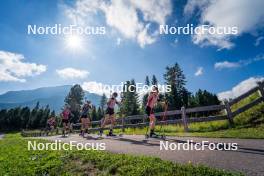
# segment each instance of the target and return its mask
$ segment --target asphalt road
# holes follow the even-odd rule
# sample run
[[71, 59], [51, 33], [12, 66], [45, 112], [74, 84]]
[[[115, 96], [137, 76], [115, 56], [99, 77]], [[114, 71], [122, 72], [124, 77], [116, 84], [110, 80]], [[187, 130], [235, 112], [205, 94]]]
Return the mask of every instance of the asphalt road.
[[141, 135], [125, 135], [122, 137], [106, 137], [102, 139], [98, 139], [96, 135], [93, 135], [88, 138], [83, 138], [76, 134], [75, 134], [63, 139], [61, 136], [41, 137], [50, 140], [60, 140], [64, 142], [76, 141], [82, 143], [105, 143], [106, 150], [115, 153], [123, 153], [137, 155], [153, 156], [158, 157], [165, 160], [169, 160], [174, 162], [183, 163], [204, 164], [204, 165], [216, 168], [234, 171], [238, 171], [242, 172], [247, 175], [253, 176], [257, 176], [264, 175], [264, 140], [246, 139], [233, 139], [211, 138], [182, 137], [167, 137], [166, 141], [162, 141], [164, 142], [168, 141], [168, 144], [175, 147], [175, 145], [181, 145], [191, 140], [192, 144], [202, 143], [202, 141], [216, 144], [225, 143], [226, 145], [229, 143], [237, 143], [238, 149], [233, 151], [229, 150], [211, 150], [207, 147], [205, 147], [205, 150], [183, 150], [183, 147], [179, 150], [173, 150], [173, 147], [169, 150], [160, 150], [160, 139], [153, 139], [145, 140], [145, 137]]

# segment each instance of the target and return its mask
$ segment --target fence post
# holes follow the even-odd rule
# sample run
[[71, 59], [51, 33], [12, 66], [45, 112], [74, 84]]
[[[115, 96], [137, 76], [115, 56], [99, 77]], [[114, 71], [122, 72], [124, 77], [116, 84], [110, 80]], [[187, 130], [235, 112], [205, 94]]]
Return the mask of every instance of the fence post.
[[259, 90], [264, 101], [264, 81], [262, 82], [261, 82], [257, 85], [259, 85]]
[[125, 120], [123, 116], [122, 118], [122, 131], [124, 134], [125, 130]]
[[182, 122], [183, 120], [184, 130], [186, 132], [188, 132], [188, 126], [186, 116], [186, 110], [184, 106], [181, 108]]
[[230, 126], [233, 126], [234, 124], [233, 120], [233, 116], [230, 105], [228, 101], [223, 102], [225, 103], [225, 107], [226, 111]]

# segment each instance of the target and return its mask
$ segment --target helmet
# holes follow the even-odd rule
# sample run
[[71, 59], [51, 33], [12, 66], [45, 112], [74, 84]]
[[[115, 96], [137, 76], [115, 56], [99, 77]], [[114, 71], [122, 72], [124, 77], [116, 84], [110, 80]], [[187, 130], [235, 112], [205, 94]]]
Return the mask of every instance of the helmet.
[[89, 104], [92, 102], [88, 100], [87, 101], [86, 99], [86, 103]]
[[117, 97], [118, 96], [117, 92], [115, 92], [111, 95], [114, 97]]
[[155, 84], [152, 88], [153, 93], [154, 92], [157, 92], [158, 94], [159, 90], [158, 88]]

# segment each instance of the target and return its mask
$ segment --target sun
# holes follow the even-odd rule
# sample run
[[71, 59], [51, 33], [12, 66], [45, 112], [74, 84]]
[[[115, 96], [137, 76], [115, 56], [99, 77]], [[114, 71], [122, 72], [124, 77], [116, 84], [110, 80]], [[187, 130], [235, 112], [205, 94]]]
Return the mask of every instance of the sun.
[[65, 39], [66, 47], [71, 50], [77, 51], [83, 49], [83, 41], [81, 37], [82, 36], [74, 35], [67, 35]]

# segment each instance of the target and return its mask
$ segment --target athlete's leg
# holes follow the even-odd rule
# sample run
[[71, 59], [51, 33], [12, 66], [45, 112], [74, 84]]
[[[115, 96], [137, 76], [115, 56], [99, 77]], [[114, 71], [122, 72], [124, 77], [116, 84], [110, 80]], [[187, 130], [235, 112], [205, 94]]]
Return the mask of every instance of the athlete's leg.
[[101, 128], [104, 128], [106, 124], [109, 120], [110, 116], [109, 114], [106, 114], [101, 124]]
[[70, 123], [69, 120], [66, 124], [66, 132], [68, 135], [70, 127]]
[[109, 134], [109, 135], [113, 135], [113, 129], [115, 125], [115, 116], [113, 113], [110, 117], [111, 123]]
[[84, 136], [84, 134], [85, 122], [84, 118], [81, 118], [81, 131], [80, 135], [83, 136]]
[[66, 123], [64, 121], [63, 123], [63, 135], [65, 135], [66, 127]]
[[156, 119], [154, 114], [150, 114], [149, 119], [150, 117], [150, 128], [149, 126], [150, 130], [150, 136], [152, 136], [152, 135], [156, 133], [154, 133], [155, 127], [155, 125]]
[[99, 132], [101, 136], [103, 133], [102, 127], [103, 128], [104, 128], [107, 122], [108, 120], [109, 122], [109, 117], [110, 119], [109, 114], [106, 114], [104, 118], [101, 123], [101, 128]]
[[87, 116], [87, 118], [85, 118], [85, 132], [88, 133], [89, 123], [90, 125], [90, 120]]
[[150, 118], [150, 129], [155, 129], [155, 125], [156, 119], [154, 114], [151, 114], [149, 118]]
[[88, 131], [91, 126], [92, 128], [91, 120], [90, 116], [88, 119], [87, 117], [87, 129]]
[[110, 127], [112, 130], [115, 125], [115, 115], [114, 114], [110, 116], [111, 123], [111, 127]]

